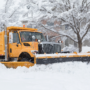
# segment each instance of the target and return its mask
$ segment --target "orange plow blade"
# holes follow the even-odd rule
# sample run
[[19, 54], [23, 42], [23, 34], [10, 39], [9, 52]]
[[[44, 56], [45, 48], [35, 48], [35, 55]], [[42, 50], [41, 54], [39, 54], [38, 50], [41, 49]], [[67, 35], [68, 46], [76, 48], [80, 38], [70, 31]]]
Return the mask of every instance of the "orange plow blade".
[[4, 64], [7, 68], [17, 68], [19, 66], [23, 67], [24, 66], [28, 68], [35, 65], [33, 64], [35, 63], [27, 62], [0, 62], [0, 63]]

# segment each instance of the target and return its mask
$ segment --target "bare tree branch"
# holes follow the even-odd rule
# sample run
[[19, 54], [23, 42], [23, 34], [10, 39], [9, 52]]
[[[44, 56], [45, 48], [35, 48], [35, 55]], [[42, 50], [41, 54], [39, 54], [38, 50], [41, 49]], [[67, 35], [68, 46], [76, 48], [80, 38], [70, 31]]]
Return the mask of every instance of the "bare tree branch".
[[10, 18], [15, 14], [18, 9], [29, 4], [30, 3], [27, 3], [23, 5], [16, 8], [9, 17]]
[[74, 24], [75, 29], [77, 32], [75, 33], [79, 33], [77, 29], [75, 19], [72, 13], [72, 16]]
[[70, 37], [70, 36], [58, 33], [57, 31], [53, 31], [53, 30], [47, 28], [41, 24], [40, 24], [42, 27], [46, 29], [55, 33], [60, 34], [57, 36], [64, 36], [69, 38], [73, 41], [77, 43], [79, 43]]
[[86, 35], [87, 34], [89, 29], [90, 29], [90, 24], [88, 24], [87, 29], [83, 36], [82, 36], [81, 40], [83, 40], [83, 39]]
[[72, 23], [69, 22], [62, 18], [61, 19], [62, 21], [67, 22], [74, 32], [76, 35], [77, 33], [74, 29], [74, 25], [73, 27]]
[[16, 8], [9, 17], [10, 19], [12, 17], [19, 8], [18, 6], [17, 10]]
[[9, 0], [6, 0], [5, 9], [5, 14], [7, 11], [7, 5]]
[[71, 9], [71, 5], [70, 0], [68, 0], [69, 8], [70, 9]]

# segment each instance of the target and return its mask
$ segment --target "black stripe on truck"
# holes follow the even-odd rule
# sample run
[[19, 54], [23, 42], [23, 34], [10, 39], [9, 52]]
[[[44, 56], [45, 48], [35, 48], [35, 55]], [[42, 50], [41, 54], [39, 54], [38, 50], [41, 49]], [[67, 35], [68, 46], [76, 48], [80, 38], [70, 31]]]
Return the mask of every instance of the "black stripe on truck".
[[49, 64], [53, 63], [64, 62], [74, 61], [78, 61], [87, 62], [85, 61], [90, 62], [90, 57], [67, 57], [65, 58], [45, 58], [41, 59], [37, 58], [36, 60], [36, 64]]

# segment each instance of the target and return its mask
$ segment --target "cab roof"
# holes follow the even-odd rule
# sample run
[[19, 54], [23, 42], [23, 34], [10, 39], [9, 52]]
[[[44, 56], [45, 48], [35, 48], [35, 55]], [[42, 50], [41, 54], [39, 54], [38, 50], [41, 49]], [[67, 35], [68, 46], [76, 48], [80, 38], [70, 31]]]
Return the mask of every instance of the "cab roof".
[[12, 30], [16, 31], [19, 30], [23, 30], [21, 31], [25, 30], [23, 31], [27, 30], [32, 31], [37, 31], [37, 29], [31, 28], [18, 27], [10, 26], [11, 27], [7, 27], [7, 30], [11, 31]]

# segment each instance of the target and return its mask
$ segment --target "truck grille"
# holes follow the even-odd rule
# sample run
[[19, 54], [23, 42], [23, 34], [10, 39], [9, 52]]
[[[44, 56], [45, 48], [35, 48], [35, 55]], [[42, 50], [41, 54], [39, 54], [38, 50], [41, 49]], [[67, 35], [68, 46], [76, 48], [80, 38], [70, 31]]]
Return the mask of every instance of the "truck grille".
[[46, 54], [54, 53], [58, 52], [59, 54], [61, 52], [61, 48], [60, 44], [47, 44], [43, 43], [45, 44], [39, 44], [38, 48], [39, 50], [39, 54], [48, 53]]

